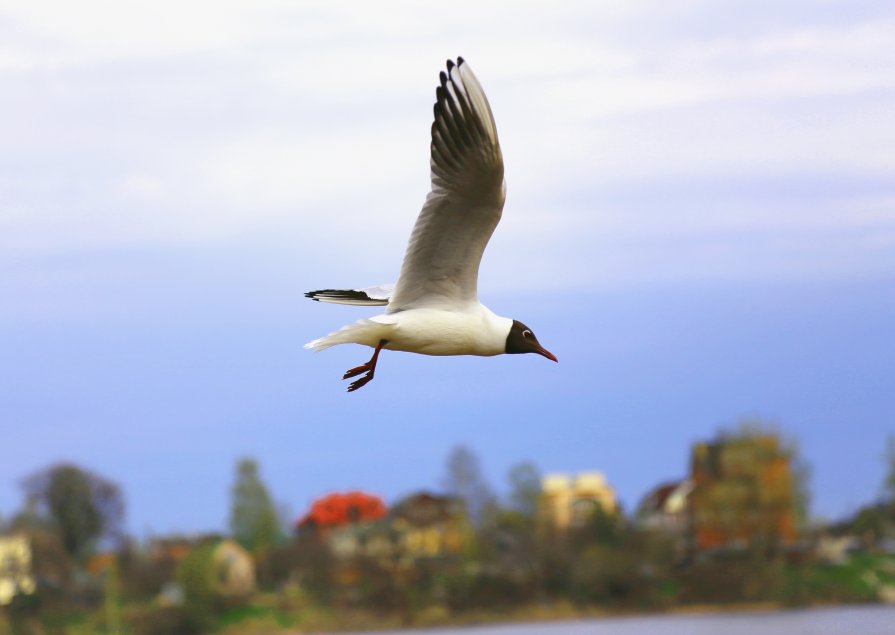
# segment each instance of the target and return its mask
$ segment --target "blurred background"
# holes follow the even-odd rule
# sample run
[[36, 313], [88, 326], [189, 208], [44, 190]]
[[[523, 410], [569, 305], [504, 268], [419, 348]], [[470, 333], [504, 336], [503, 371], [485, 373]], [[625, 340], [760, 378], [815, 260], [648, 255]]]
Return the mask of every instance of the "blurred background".
[[[895, 581], [889, 551], [895, 480], [895, 10], [885, 2], [472, 3], [426, 8], [410, 2], [29, 2], [0, 6], [0, 521], [9, 565], [7, 597], [29, 596], [42, 580], [109, 628], [129, 622], [111, 609], [133, 602], [182, 608], [188, 555], [239, 547], [252, 562], [254, 591], [233, 592], [242, 611], [254, 592], [285, 602], [282, 621], [324, 607], [386, 606], [406, 624], [440, 620], [481, 603], [663, 607], [694, 602], [874, 599]], [[504, 216], [483, 259], [478, 292], [490, 309], [528, 323], [561, 363], [531, 357], [443, 358], [383, 353], [374, 383], [348, 396], [340, 375], [368, 358], [369, 350], [346, 346], [311, 355], [302, 344], [376, 311], [311, 303], [303, 291], [394, 282], [413, 223], [429, 188], [429, 129], [438, 71], [459, 54], [473, 67], [491, 102], [505, 158], [508, 193]], [[821, 540], [836, 540], [841, 579], [814, 571]], [[741, 565], [751, 571], [712, 589], [694, 583]], [[640, 578], [606, 581], [599, 572], [631, 570]]]

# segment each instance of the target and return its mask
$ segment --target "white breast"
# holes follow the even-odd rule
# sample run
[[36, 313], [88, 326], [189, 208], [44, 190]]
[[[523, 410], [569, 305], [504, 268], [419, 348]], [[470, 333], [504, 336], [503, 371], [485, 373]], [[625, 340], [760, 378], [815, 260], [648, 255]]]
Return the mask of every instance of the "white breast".
[[389, 343], [384, 348], [430, 355], [468, 355], [491, 356], [505, 353], [506, 340], [512, 325], [512, 319], [500, 317], [478, 303], [464, 311], [423, 308], [409, 310], [375, 317], [373, 321], [391, 324]]

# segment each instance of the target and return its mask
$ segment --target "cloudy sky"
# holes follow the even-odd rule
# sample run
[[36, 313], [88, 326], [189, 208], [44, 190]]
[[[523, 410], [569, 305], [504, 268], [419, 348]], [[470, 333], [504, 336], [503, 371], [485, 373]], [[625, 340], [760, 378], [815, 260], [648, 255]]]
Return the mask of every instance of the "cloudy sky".
[[[449, 448], [462, 442], [477, 452], [494, 487], [502, 492], [508, 467], [529, 459], [545, 472], [602, 469], [630, 509], [651, 485], [686, 474], [690, 445], [745, 417], [776, 421], [812, 467], [813, 514], [834, 519], [879, 495], [884, 441], [895, 429], [895, 13], [889, 2], [455, 2], [429, 10], [414, 2], [51, 2], [6, 0], [0, 7], [0, 514], [11, 516], [21, 505], [20, 478], [59, 460], [74, 461], [122, 484], [128, 504], [128, 527], [137, 534], [224, 529], [235, 461], [254, 455], [275, 498], [297, 514], [327, 490], [361, 486], [392, 500], [417, 488], [438, 486]], [[394, 281], [410, 229], [428, 188], [428, 135], [438, 70], [456, 54], [467, 58], [490, 98], [505, 157], [508, 194], [504, 217], [484, 257], [479, 288], [482, 300], [498, 313], [524, 320], [559, 358], [440, 359], [384, 353], [375, 382], [348, 396], [340, 374], [368, 358], [369, 350], [345, 346], [314, 355], [301, 344], [369, 313], [363, 309], [319, 305], [301, 297], [304, 290]]]

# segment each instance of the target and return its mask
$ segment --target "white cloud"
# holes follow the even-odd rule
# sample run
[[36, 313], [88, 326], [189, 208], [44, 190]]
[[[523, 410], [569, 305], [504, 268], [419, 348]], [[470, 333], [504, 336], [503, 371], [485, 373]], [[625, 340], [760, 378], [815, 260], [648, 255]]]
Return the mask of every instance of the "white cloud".
[[[559, 271], [570, 246], [583, 241], [607, 250], [617, 243], [649, 273], [656, 237], [700, 243], [711, 252], [717, 276], [739, 268], [737, 257], [715, 253], [719, 232], [830, 232], [860, 226], [864, 242], [883, 245], [892, 220], [891, 191], [862, 191], [860, 186], [895, 170], [895, 129], [890, 122], [895, 90], [895, 16], [842, 5], [841, 20], [831, 9], [793, 3], [775, 11], [710, 3], [568, 3], [564, 4], [459, 2], [433, 11], [415, 4], [245, 2], [121, 3], [90, 0], [74, 5], [30, 0], [0, 9], [0, 79], [12, 89], [0, 107], [0, 209], [0, 250], [24, 263], [30, 255], [171, 244], [179, 246], [221, 244], [265, 227], [301, 227], [310, 235], [339, 234], [363, 252], [372, 237], [399, 248], [425, 193], [427, 135], [437, 71], [446, 56], [465, 54], [485, 86], [493, 105], [506, 157], [509, 188], [508, 212], [494, 246], [498, 279], [509, 286], [518, 255], [535, 249], [545, 271], [579, 285], [593, 276]], [[824, 179], [826, 174], [854, 178], [857, 185], [835, 202], [773, 197], [736, 201], [715, 192], [696, 205], [664, 186], [669, 182], [691, 183], [695, 188], [748, 181], [757, 191], [783, 179]], [[593, 257], [607, 278], [631, 276], [622, 252]], [[666, 200], [631, 199], [624, 189], [667, 191]], [[804, 267], [808, 246], [792, 252], [793, 268]], [[702, 261], [681, 267], [681, 275], [701, 275]], [[878, 266], [877, 256], [856, 255], [853, 260]], [[608, 201], [602, 191], [623, 192]]]
[[120, 182], [120, 189], [123, 194], [138, 199], [152, 199], [156, 198], [162, 194], [164, 190], [164, 185], [159, 177], [143, 173], [129, 173]]

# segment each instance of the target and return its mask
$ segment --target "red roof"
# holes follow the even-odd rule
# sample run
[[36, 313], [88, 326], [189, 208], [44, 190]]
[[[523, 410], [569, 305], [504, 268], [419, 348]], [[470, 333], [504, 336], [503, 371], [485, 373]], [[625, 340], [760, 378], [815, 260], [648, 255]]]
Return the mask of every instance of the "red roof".
[[333, 527], [356, 522], [375, 520], [386, 516], [387, 510], [385, 503], [377, 496], [358, 491], [330, 494], [314, 501], [309, 512], [298, 521], [298, 527], [314, 526], [319, 527]]

